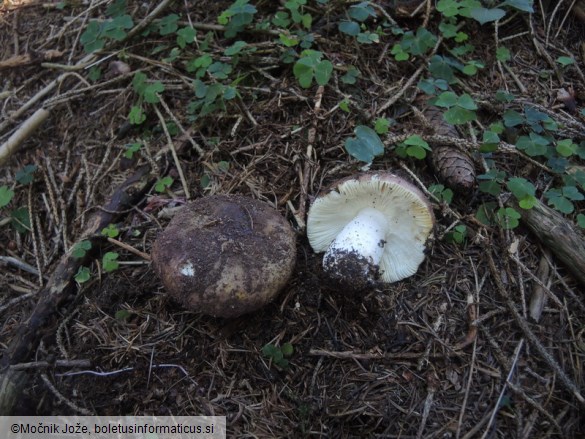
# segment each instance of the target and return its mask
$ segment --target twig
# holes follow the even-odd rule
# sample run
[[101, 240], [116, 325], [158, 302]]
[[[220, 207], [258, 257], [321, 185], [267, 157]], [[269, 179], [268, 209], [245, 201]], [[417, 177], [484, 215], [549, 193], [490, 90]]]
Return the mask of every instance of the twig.
[[41, 378], [46, 385], [53, 394], [60, 402], [64, 403], [68, 406], [75, 411], [87, 416], [91, 416], [92, 412], [84, 408], [80, 407], [68, 399], [58, 391], [55, 387], [50, 381], [46, 374], [41, 374]]
[[0, 166], [6, 163], [11, 155], [15, 153], [18, 149], [46, 120], [51, 112], [43, 108], [40, 108], [15, 131], [5, 143], [0, 146]]
[[547, 259], [551, 257], [549, 249], [545, 249], [544, 252], [549, 254], [547, 256], [542, 256], [538, 267], [536, 276], [542, 284], [538, 283], [533, 286], [533, 291], [530, 299], [529, 308], [529, 314], [532, 319], [537, 322], [539, 321], [543, 310], [546, 304], [546, 296], [545, 291], [548, 287], [547, 283], [551, 284], [548, 282], [550, 269], [549, 264]]
[[39, 277], [39, 271], [32, 266], [14, 257], [8, 256], [0, 256], [0, 264], [12, 265], [22, 270], [35, 275]]
[[581, 404], [585, 406], [585, 399], [580, 393], [579, 389], [560, 366], [557, 362], [545, 348], [531, 330], [526, 321], [519, 313], [516, 309], [500, 278], [500, 274], [496, 268], [491, 252], [487, 252], [488, 262], [499, 293], [505, 299], [506, 303], [516, 322], [526, 337], [529, 342], [533, 345], [540, 355], [559, 377], [560, 381], [576, 398]]
[[10, 366], [11, 369], [16, 370], [24, 370], [45, 368], [56, 367], [91, 367], [91, 360], [82, 359], [80, 360], [57, 360], [53, 363], [46, 361], [40, 361], [24, 363], [15, 364]]
[[168, 145], [170, 150], [181, 181], [185, 195], [186, 199], [190, 199], [190, 195], [188, 187], [182, 168], [181, 164], [175, 149], [174, 144], [171, 137], [164, 119], [158, 108], [155, 105], [154, 109], [159, 119], [166, 137]]
[[524, 339], [521, 339], [516, 348], [513, 360], [508, 374], [499, 396], [495, 404], [484, 433], [480, 439], [485, 439], [489, 433], [491, 426], [496, 415], [498, 411], [507, 386], [507, 384], [510, 380], [514, 372], [519, 356], [521, 350], [524, 344]]
[[139, 250], [130, 245], [110, 237], [107, 238], [108, 242], [109, 242], [118, 246], [148, 261], [152, 260], [151, 259], [150, 255]]

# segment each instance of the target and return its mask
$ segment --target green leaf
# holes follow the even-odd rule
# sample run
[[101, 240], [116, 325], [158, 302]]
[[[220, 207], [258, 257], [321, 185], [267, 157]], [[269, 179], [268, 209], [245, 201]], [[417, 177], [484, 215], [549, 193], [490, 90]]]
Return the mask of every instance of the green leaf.
[[505, 127], [513, 127], [521, 124], [524, 122], [524, 118], [521, 114], [514, 110], [506, 110], [503, 115], [503, 119]]
[[333, 64], [327, 60], [323, 60], [316, 66], [315, 71], [315, 77], [317, 84], [323, 86], [328, 83], [332, 73], [333, 69]]
[[483, 224], [488, 226], [493, 225], [494, 215], [494, 211], [497, 206], [497, 202], [487, 202], [481, 204], [477, 211], [475, 216], [478, 221]]
[[139, 125], [145, 121], [146, 120], [146, 116], [143, 111], [141, 107], [137, 106], [132, 106], [129, 114], [128, 117], [129, 123], [135, 125]]
[[87, 282], [90, 278], [90, 271], [88, 267], [82, 266], [78, 268], [78, 270], [74, 277], [77, 283], [81, 284]]
[[466, 93], [458, 97], [457, 106], [469, 110], [475, 110], [478, 108], [477, 105], [473, 99]]
[[229, 64], [221, 62], [214, 62], [209, 66], [207, 70], [209, 74], [218, 79], [226, 79], [232, 71], [232, 66]]
[[496, 218], [501, 227], [505, 229], [512, 229], [516, 228], [519, 224], [519, 220], [521, 216], [516, 210], [510, 207], [500, 208], [496, 213]]
[[536, 190], [533, 184], [523, 178], [511, 178], [507, 183], [507, 188], [512, 192], [515, 197], [519, 202], [519, 206], [524, 209], [531, 209], [535, 205], [537, 201], [534, 195]]
[[508, 48], [504, 47], [499, 47], [496, 51], [496, 57], [498, 61], [505, 62], [509, 61], [511, 58], [511, 54]]
[[14, 196], [14, 191], [11, 190], [8, 186], [4, 185], [0, 187], [0, 208], [4, 207], [10, 203]]
[[30, 164], [32, 165], [27, 165], [23, 168], [18, 171], [17, 172], [15, 177], [17, 181], [21, 184], [25, 185], [29, 184], [33, 181], [34, 177], [33, 175], [36, 170], [37, 170], [37, 166]]
[[360, 32], [360, 28], [359, 24], [353, 21], [341, 21], [338, 25], [338, 27], [339, 31], [348, 35], [353, 36], [357, 36]]
[[507, 0], [500, 4], [501, 7], [506, 6], [510, 6], [521, 11], [532, 13], [534, 12], [533, 7], [533, 0]]
[[166, 189], [171, 186], [174, 181], [170, 176], [166, 176], [166, 177], [160, 179], [156, 182], [155, 187], [155, 191], [159, 192], [160, 193], [165, 192]]
[[134, 144], [126, 145], [126, 150], [124, 153], [124, 157], [130, 159], [132, 159], [135, 153], [136, 153], [141, 149], [142, 145], [139, 143], [132, 143]]
[[561, 56], [556, 59], [556, 62], [564, 67], [575, 63], [575, 61], [573, 58], [565, 56]]
[[191, 43], [195, 41], [196, 33], [195, 29], [189, 26], [182, 28], [177, 31], [177, 43], [182, 50], [186, 45]]
[[375, 122], [374, 130], [375, 130], [377, 134], [385, 134], [389, 131], [390, 121], [389, 119], [385, 118], [377, 118]]
[[129, 319], [132, 315], [132, 314], [133, 313], [126, 309], [117, 310], [114, 316], [116, 320], [121, 321], [125, 321]]
[[562, 189], [562, 194], [567, 198], [574, 201], [581, 201], [585, 199], [584, 195], [574, 186], [564, 186]]
[[495, 95], [496, 100], [500, 102], [508, 103], [513, 102], [516, 97], [514, 95], [503, 90], [498, 90]]
[[452, 107], [443, 114], [444, 120], [449, 123], [454, 125], [463, 124], [471, 121], [476, 120], [476, 112], [468, 110], [464, 108], [458, 107]]
[[467, 232], [466, 226], [462, 224], [455, 226], [453, 230], [451, 232], [447, 233], [445, 237], [449, 243], [450, 242], [460, 244], [464, 243], [464, 242], [466, 238]]
[[432, 104], [439, 107], [449, 108], [457, 104], [458, 98], [456, 94], [450, 91], [442, 93], [433, 100]]
[[126, 0], [116, 0], [110, 4], [106, 9], [106, 14], [111, 17], [115, 17], [119, 16], [124, 15], [124, 14], [126, 10]]
[[116, 270], [119, 268], [119, 264], [117, 261], [119, 254], [115, 252], [109, 252], [105, 253], [102, 259], [102, 266], [105, 272], [111, 272]]
[[293, 346], [290, 342], [286, 342], [281, 346], [281, 350], [282, 354], [286, 357], [290, 357], [293, 354], [294, 350]]
[[500, 139], [497, 133], [492, 131], [483, 131], [483, 139], [482, 144], [480, 148], [480, 152], [482, 153], [495, 152], [498, 148], [499, 143]]
[[176, 14], [170, 14], [160, 19], [158, 23], [159, 33], [162, 37], [176, 32], [178, 28], [178, 24], [179, 16]]
[[119, 234], [119, 230], [118, 229], [115, 225], [110, 223], [107, 227], [102, 229], [101, 234], [108, 237], [112, 238], [116, 238]]
[[556, 188], [552, 188], [545, 192], [544, 195], [548, 200], [548, 204], [552, 206], [557, 210], [565, 214], [571, 214], [574, 210], [574, 206], [571, 200], [565, 197], [562, 191]]
[[11, 222], [13, 226], [17, 232], [23, 234], [30, 230], [31, 225], [30, 220], [28, 209], [25, 207], [21, 207], [12, 211], [10, 216], [11, 218]]
[[71, 255], [74, 259], [80, 259], [85, 257], [88, 251], [92, 248], [92, 243], [88, 240], [83, 240], [74, 245]]
[[452, 190], [448, 188], [441, 184], [435, 184], [430, 186], [429, 186], [428, 190], [440, 200], [450, 204], [454, 195]]
[[488, 181], [483, 181], [479, 183], [478, 187], [481, 192], [487, 193], [494, 196], [498, 196], [501, 192], [501, 185], [495, 180], [490, 180]]
[[477, 21], [482, 25], [486, 23], [496, 21], [500, 19], [505, 16], [506, 12], [504, 10], [496, 8], [492, 9], [489, 9], [481, 7], [479, 8], [472, 8], [470, 12], [471, 17]]
[[380, 139], [375, 131], [368, 127], [363, 125], [358, 125], [354, 131], [356, 137], [346, 139], [345, 144], [346, 151], [352, 156], [359, 160], [367, 163], [371, 163], [375, 157], [383, 154], [384, 150], [384, 146]]
[[577, 145], [573, 143], [571, 139], [565, 139], [557, 141], [556, 148], [557, 153], [563, 157], [570, 157], [571, 155], [575, 154], [578, 148], [578, 146]]
[[276, 12], [272, 20], [272, 25], [273, 23], [276, 27], [287, 28], [291, 23], [290, 17], [288, 13], [284, 11], [279, 11], [277, 12]]
[[162, 93], [165, 89], [164, 85], [159, 80], [153, 83], [146, 86], [144, 90], [144, 98], [146, 102], [151, 104], [158, 103], [160, 100], [157, 94]]
[[346, 84], [354, 84], [357, 82], [357, 78], [361, 75], [360, 71], [355, 67], [353, 66], [349, 66], [347, 72], [341, 77], [341, 81]]
[[376, 15], [375, 10], [371, 7], [367, 1], [365, 1], [358, 4], [353, 5], [349, 8], [348, 13], [349, 16], [354, 19], [361, 22], [365, 21], [369, 16], [375, 17]]
[[580, 214], [577, 215], [576, 220], [577, 218], [577, 223], [579, 226], [580, 227], [585, 229], [585, 215], [580, 213]]
[[350, 112], [349, 101], [350, 100], [344, 99], [339, 103], [339, 108], [343, 111], [347, 113], [349, 113]]
[[548, 150], [549, 141], [548, 139], [533, 132], [529, 132], [529, 136], [521, 136], [517, 139], [516, 146], [519, 149], [524, 151], [527, 155], [532, 156], [536, 156], [545, 155]]
[[243, 48], [247, 46], [247, 42], [243, 41], [240, 40], [235, 42], [230, 46], [224, 50], [224, 54], [227, 56], [232, 56], [237, 54], [241, 52]]

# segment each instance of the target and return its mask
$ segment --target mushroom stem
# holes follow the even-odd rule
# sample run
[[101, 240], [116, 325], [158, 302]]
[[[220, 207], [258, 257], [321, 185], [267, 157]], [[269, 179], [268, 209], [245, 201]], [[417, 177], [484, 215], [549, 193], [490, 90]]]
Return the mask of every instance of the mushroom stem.
[[359, 211], [355, 218], [348, 223], [331, 243], [324, 256], [323, 263], [324, 269], [329, 272], [339, 268], [352, 271], [354, 275], [364, 275], [369, 278], [373, 270], [376, 275], [384, 251], [385, 239], [389, 224], [384, 214], [374, 208], [368, 207]]

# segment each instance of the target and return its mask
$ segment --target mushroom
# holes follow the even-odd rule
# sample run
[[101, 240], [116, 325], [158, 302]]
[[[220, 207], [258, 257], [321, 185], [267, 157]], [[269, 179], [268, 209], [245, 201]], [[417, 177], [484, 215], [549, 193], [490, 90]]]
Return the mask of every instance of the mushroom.
[[182, 208], [173, 218], [167, 227], [154, 242], [151, 255], [154, 268], [169, 294], [189, 309], [213, 316], [230, 318], [254, 311], [271, 301], [286, 283], [293, 271], [296, 254], [295, 234], [290, 225], [277, 211], [264, 202], [237, 195], [217, 195], [198, 199]]
[[343, 179], [333, 184], [327, 193], [316, 198], [310, 208], [307, 221], [307, 235], [314, 252], [324, 252], [323, 269], [333, 280], [351, 285], [358, 291], [378, 281], [392, 283], [413, 275], [425, 257], [425, 243], [433, 228], [434, 218], [429, 202], [414, 185], [391, 173], [382, 172], [378, 173], [365, 173]]

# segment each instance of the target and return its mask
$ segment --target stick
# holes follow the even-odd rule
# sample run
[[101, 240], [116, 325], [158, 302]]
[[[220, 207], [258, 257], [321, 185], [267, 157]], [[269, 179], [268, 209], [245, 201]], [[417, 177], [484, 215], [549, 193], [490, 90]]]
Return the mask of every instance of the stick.
[[585, 286], [585, 240], [582, 234], [577, 231], [572, 223], [564, 218], [559, 213], [538, 201], [532, 208], [527, 210], [519, 208], [516, 209], [521, 215], [524, 222], [543, 244], [546, 247], [564, 264], [578, 281]]
[[[28, 361], [35, 352], [42, 337], [46, 335], [49, 327], [56, 320], [56, 310], [76, 291], [74, 279], [74, 275], [85, 260], [72, 257], [73, 245], [68, 252], [64, 254], [52, 275], [47, 283], [38, 294], [38, 302], [29, 319], [18, 328], [14, 337], [5, 351], [0, 361], [0, 414], [5, 415], [10, 413], [28, 380], [28, 375], [22, 371], [14, 370], [9, 366]], [[91, 217], [86, 227], [86, 232], [80, 237], [78, 242], [85, 240], [95, 241], [101, 239], [100, 231], [109, 224], [116, 221], [120, 212], [139, 202], [154, 183], [154, 179], [150, 178], [149, 167], [145, 166], [140, 168], [115, 191], [107, 204]]]
[[0, 166], [4, 165], [8, 160], [12, 154], [16, 152], [22, 143], [32, 135], [45, 121], [49, 117], [50, 112], [44, 108], [40, 108], [28, 119], [20, 126], [16, 132], [14, 132], [6, 142], [0, 146]]

